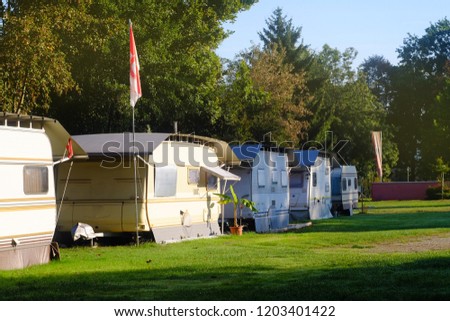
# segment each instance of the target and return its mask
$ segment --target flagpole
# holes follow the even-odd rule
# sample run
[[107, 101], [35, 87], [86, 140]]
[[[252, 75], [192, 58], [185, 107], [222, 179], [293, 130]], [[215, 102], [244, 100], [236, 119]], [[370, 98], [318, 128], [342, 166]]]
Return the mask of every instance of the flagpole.
[[[133, 156], [134, 178], [135, 202], [135, 215], [136, 227], [135, 225], [136, 231], [136, 246], [139, 246], [139, 219], [138, 196], [137, 172], [137, 161], [135, 143], [135, 104], [137, 103], [137, 99], [131, 104], [132, 108], [132, 138]], [[130, 37], [130, 52], [136, 55], [133, 59], [135, 60], [130, 63], [134, 63], [138, 66], [137, 58], [137, 53], [133, 51], [135, 51], [134, 37], [132, 34], [132, 24], [131, 19], [129, 19]], [[130, 91], [132, 87], [130, 79]], [[140, 89], [139, 87], [138, 92], [139, 94]], [[131, 75], [131, 69], [130, 71], [130, 77]], [[139, 77], [138, 73], [136, 76]], [[134, 68], [133, 72], [136, 70]], [[131, 90], [130, 93], [131, 96]]]
[[133, 150], [133, 157], [134, 175], [134, 179], [135, 199], [135, 204], [136, 224], [136, 245], [139, 246], [139, 216], [138, 203], [138, 199], [137, 172], [137, 162], [135, 146], [135, 109], [133, 106], [133, 126], [132, 124], [133, 130], [133, 135], [132, 139], [133, 143], [132, 142]]

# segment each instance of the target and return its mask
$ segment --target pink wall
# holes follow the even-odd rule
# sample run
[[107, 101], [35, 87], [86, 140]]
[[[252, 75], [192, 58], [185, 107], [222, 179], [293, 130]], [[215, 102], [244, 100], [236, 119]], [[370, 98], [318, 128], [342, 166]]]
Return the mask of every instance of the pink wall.
[[434, 186], [439, 183], [435, 181], [424, 181], [422, 182], [398, 182], [376, 183], [372, 183], [372, 198], [374, 201], [387, 200], [421, 200], [426, 199], [426, 191], [428, 187]]

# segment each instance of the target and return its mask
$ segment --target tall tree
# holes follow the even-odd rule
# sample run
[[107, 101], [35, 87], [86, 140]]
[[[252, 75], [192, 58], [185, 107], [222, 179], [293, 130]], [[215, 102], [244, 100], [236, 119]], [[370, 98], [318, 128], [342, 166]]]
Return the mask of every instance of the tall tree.
[[439, 156], [440, 147], [436, 139], [436, 128], [432, 111], [438, 94], [443, 91], [445, 84], [445, 64], [450, 58], [450, 23], [448, 19], [443, 19], [427, 28], [424, 35], [420, 37], [411, 35], [406, 38], [402, 47], [398, 50], [400, 59], [400, 64], [394, 71], [392, 78], [393, 98], [390, 110], [390, 120], [396, 129], [395, 137], [400, 151], [400, 167], [405, 169], [409, 166], [412, 170], [412, 179], [431, 179], [433, 175], [430, 164]]
[[71, 65], [67, 62], [65, 54], [60, 49], [62, 41], [55, 33], [53, 29], [55, 25], [62, 29], [72, 27], [65, 19], [68, 14], [76, 14], [70, 7], [62, 5], [56, 5], [52, 7], [37, 7], [25, 12], [14, 7], [8, 1], [8, 7], [3, 12], [3, 27], [1, 35], [2, 47], [0, 58], [2, 70], [3, 95], [2, 109], [17, 113], [30, 112], [37, 108], [48, 109], [51, 101], [52, 91], [59, 95], [70, 89], [75, 88], [76, 84], [71, 75]]
[[301, 38], [301, 28], [294, 26], [292, 20], [283, 15], [282, 9], [277, 8], [266, 22], [267, 26], [259, 35], [265, 50], [276, 44], [279, 51], [284, 50], [286, 55], [283, 63], [293, 65], [292, 74], [301, 73], [306, 82], [309, 96], [305, 101], [305, 107], [311, 113], [303, 119], [309, 124], [307, 135], [311, 141], [318, 143], [321, 148], [326, 141], [330, 147], [338, 141], [327, 141], [329, 132], [333, 132], [335, 140], [345, 140], [349, 141], [339, 153], [348, 163], [356, 164], [360, 170], [362, 176], [369, 176], [374, 172], [372, 147], [370, 137], [370, 130], [383, 130], [385, 141], [384, 165], [387, 176], [397, 161], [398, 153], [395, 145], [392, 141], [391, 129], [386, 124], [386, 111], [381, 106], [367, 85], [365, 75], [355, 72], [353, 65], [357, 52], [352, 48], [348, 48], [343, 53], [324, 44], [322, 51], [314, 53], [303, 42]]
[[258, 33], [259, 36], [263, 44], [263, 49], [269, 49], [276, 45], [277, 50], [285, 50], [285, 62], [293, 66], [292, 72], [296, 73], [298, 72], [303, 73], [306, 77], [306, 83], [311, 94], [314, 95], [315, 90], [321, 87], [325, 80], [320, 75], [313, 72], [314, 66], [317, 62], [315, 53], [304, 42], [302, 36], [302, 28], [294, 26], [292, 19], [288, 19], [286, 15], [284, 15], [282, 9], [278, 7], [266, 21], [266, 28], [263, 28], [263, 31]]
[[[422, 162], [428, 165], [427, 169], [429, 169], [436, 159], [450, 160], [450, 144], [445, 143], [450, 141], [450, 60], [449, 60], [445, 69], [444, 80], [443, 86], [435, 98], [434, 102], [432, 103], [424, 121], [428, 126], [422, 139]], [[430, 173], [430, 178], [433, 178], [432, 173]]]
[[351, 47], [342, 53], [338, 50], [333, 48], [325, 44], [321, 50], [317, 55], [315, 62], [310, 72], [317, 75], [324, 80], [321, 86], [317, 88], [314, 94], [314, 99], [311, 106], [312, 115], [310, 121], [311, 126], [309, 132], [309, 139], [321, 140], [325, 139], [326, 132], [330, 130], [331, 125], [334, 121], [340, 105], [339, 97], [341, 88], [346, 84], [354, 81], [355, 73], [352, 67], [352, 63], [357, 53]]
[[253, 132], [254, 125], [252, 123], [254, 119], [252, 111], [259, 110], [259, 106], [264, 106], [269, 101], [269, 95], [263, 90], [256, 87], [250, 75], [250, 66], [244, 59], [240, 59], [229, 64], [225, 76], [225, 81], [221, 87], [222, 91], [221, 96], [222, 114], [216, 126], [217, 135], [223, 139], [235, 142], [258, 141], [262, 138]]
[[[226, 135], [231, 140], [249, 140], [260, 141], [269, 131], [273, 139], [280, 143], [287, 141], [297, 143], [300, 137], [304, 135], [307, 125], [305, 116], [309, 113], [306, 107], [309, 98], [309, 94], [305, 82], [304, 74], [292, 72], [293, 66], [285, 62], [285, 50], [280, 51], [275, 47], [263, 50], [259, 47], [255, 47], [245, 54], [243, 59], [231, 66], [232, 70], [230, 74], [225, 92], [224, 107], [224, 119], [229, 119], [234, 126], [232, 130], [233, 135]], [[224, 126], [229, 130], [230, 122], [223, 121]]]
[[382, 56], [375, 55], [364, 60], [361, 66], [362, 71], [365, 73], [368, 85], [372, 92], [378, 99], [387, 110], [392, 102], [391, 81], [391, 75], [393, 71], [393, 67], [389, 61]]
[[[136, 40], [141, 67], [141, 77], [144, 96], [137, 106], [137, 129], [170, 130], [172, 121], [179, 120], [183, 131], [208, 133], [220, 113], [216, 88], [221, 72], [220, 61], [213, 51], [228, 34], [222, 27], [222, 21], [234, 19], [239, 11], [248, 9], [256, 0], [236, 0], [223, 2], [218, 0], [196, 0], [163, 2], [154, 0], [132, 0], [124, 2], [83, 0], [66, 2], [57, 2], [50, 0], [15, 0], [12, 7], [11, 16], [6, 19], [2, 42], [8, 45], [2, 52], [2, 69], [6, 70], [1, 89], [7, 92], [2, 108], [17, 109], [13, 103], [21, 93], [25, 91], [24, 111], [49, 113], [60, 120], [72, 133], [130, 130], [131, 124], [128, 102], [128, 18], [133, 19]], [[40, 54], [27, 57], [26, 42], [16, 42], [13, 38], [23, 34], [33, 41], [33, 49]], [[29, 24], [31, 30], [42, 30], [42, 35], [37, 32], [27, 34], [23, 24]], [[28, 81], [24, 91], [23, 78]], [[43, 86], [37, 86], [43, 77]], [[18, 23], [14, 24], [12, 19], [18, 19]], [[51, 61], [42, 61], [47, 56]], [[21, 58], [16, 60], [14, 52]], [[24, 68], [27, 63], [32, 67]], [[36, 40], [33, 35], [39, 35]]]
[[311, 126], [309, 140], [318, 142], [322, 147], [326, 141], [328, 147], [334, 146], [333, 151], [338, 153], [341, 158], [341, 162], [356, 165], [361, 177], [373, 177], [375, 170], [373, 152], [371, 141], [371, 131], [378, 130], [383, 131], [383, 164], [385, 176], [389, 176], [398, 159], [398, 153], [396, 145], [392, 141], [392, 130], [386, 123], [386, 111], [379, 102], [368, 86], [364, 73], [354, 71], [353, 64], [356, 54], [353, 48], [349, 48], [342, 53], [338, 50], [325, 45], [318, 55], [314, 72], [321, 74], [323, 78], [327, 79], [323, 86], [316, 92], [314, 109], [312, 111]]
[[297, 143], [299, 139], [304, 136], [307, 126], [306, 117], [309, 113], [306, 106], [310, 99], [308, 90], [306, 86], [306, 79], [304, 73], [293, 73], [294, 65], [284, 62], [286, 53], [284, 50], [279, 51], [276, 45], [271, 48], [261, 50], [257, 47], [253, 49], [252, 56], [250, 62], [251, 67], [250, 74], [254, 83], [257, 88], [269, 93], [269, 100], [262, 110], [255, 110], [256, 116], [254, 120], [255, 127], [254, 131], [256, 135], [260, 137], [268, 131], [272, 132], [273, 138], [279, 141], [289, 141]]
[[450, 21], [446, 18], [444, 18], [431, 25], [425, 29], [425, 34], [421, 37], [414, 35], [408, 34], [408, 37], [404, 39], [403, 46], [396, 51], [398, 51], [401, 65], [412, 65], [416, 71], [427, 76], [438, 76], [443, 74], [448, 60], [450, 56]]
[[267, 28], [264, 28], [262, 32], [257, 32], [262, 42], [265, 49], [269, 49], [275, 45], [277, 46], [278, 50], [285, 50], [285, 58], [286, 62], [292, 64], [294, 67], [294, 72], [306, 69], [311, 62], [312, 56], [309, 50], [308, 46], [304, 45], [303, 40], [301, 36], [302, 28], [293, 26], [292, 19], [287, 19], [287, 16], [283, 15], [282, 9], [279, 6], [266, 21]]

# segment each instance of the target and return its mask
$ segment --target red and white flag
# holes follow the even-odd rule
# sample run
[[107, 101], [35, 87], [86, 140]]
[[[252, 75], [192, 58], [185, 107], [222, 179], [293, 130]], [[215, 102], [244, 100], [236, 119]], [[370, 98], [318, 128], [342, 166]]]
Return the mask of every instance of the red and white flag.
[[139, 74], [139, 62], [133, 33], [131, 19], [130, 21], [130, 103], [133, 108], [138, 100], [142, 95], [140, 79]]
[[71, 138], [69, 138], [67, 144], [66, 143], [66, 148], [67, 156], [69, 159], [73, 157], [74, 154], [73, 151], [72, 141]]
[[372, 142], [374, 147], [376, 164], [377, 168], [377, 172], [380, 179], [382, 181], [383, 172], [382, 169], [382, 132], [380, 131], [373, 131], [372, 134]]

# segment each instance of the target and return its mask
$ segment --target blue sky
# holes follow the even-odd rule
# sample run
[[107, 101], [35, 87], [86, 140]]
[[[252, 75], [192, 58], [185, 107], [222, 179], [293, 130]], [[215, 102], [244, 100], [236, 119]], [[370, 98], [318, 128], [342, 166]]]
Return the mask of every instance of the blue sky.
[[223, 42], [216, 51], [220, 57], [232, 59], [243, 50], [261, 42], [258, 35], [267, 25], [266, 21], [277, 7], [281, 7], [284, 15], [291, 19], [295, 27], [302, 27], [302, 37], [305, 44], [315, 51], [320, 51], [323, 45], [327, 44], [342, 51], [349, 47], [354, 48], [359, 52], [354, 64], [358, 65], [367, 58], [375, 54], [385, 56], [393, 65], [398, 63], [396, 49], [402, 46], [404, 39], [410, 34], [421, 36], [425, 34], [425, 29], [437, 21], [446, 17], [450, 19], [450, 0], [379, 0], [375, 1], [357, 0], [261, 0], [248, 10], [239, 14], [235, 22], [225, 24], [225, 29], [235, 31], [232, 35]]

